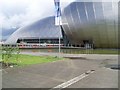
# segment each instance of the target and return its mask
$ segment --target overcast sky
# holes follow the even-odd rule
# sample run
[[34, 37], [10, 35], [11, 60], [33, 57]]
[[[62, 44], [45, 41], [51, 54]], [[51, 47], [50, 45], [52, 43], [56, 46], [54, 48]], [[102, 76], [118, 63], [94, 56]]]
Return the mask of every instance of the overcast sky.
[[[55, 11], [54, 0], [0, 0], [0, 19], [2, 26], [2, 28], [8, 29], [18, 27], [20, 27], [28, 24], [39, 19], [49, 16], [54, 15]], [[61, 0], [61, 6], [63, 7], [65, 6], [70, 2], [75, 0]]]
[[[2, 24], [2, 28], [10, 29], [11, 28], [20, 27], [30, 23], [39, 19], [42, 18], [52, 15], [54, 15], [55, 11], [54, 0], [0, 0], [0, 24]], [[73, 1], [76, 1], [74, 0], [60, 0], [61, 2], [61, 8], [63, 8], [68, 4]], [[76, 0], [79, 1], [94, 1], [92, 0]], [[110, 0], [101, 0], [104, 1], [112, 1]], [[100, 1], [98, 0], [93, 0], [96, 1]], [[113, 0], [115, 1], [117, 0]]]
[[[13, 28], [14, 30], [18, 28], [26, 25], [42, 18], [56, 14], [55, 13], [55, 11], [54, 0], [0, 0], [0, 26], [3, 31], [4, 29], [2, 36], [6, 35], [7, 38], [11, 33], [9, 33], [10, 29], [13, 33]], [[61, 2], [61, 9], [68, 5], [70, 3], [76, 0], [61, 0], [60, 0]], [[85, 1], [92, 1], [90, 0], [82, 0]], [[108, 0], [101, 0], [104, 1], [110, 1]], [[83, 1], [81, 0], [77, 0], [78, 1]]]

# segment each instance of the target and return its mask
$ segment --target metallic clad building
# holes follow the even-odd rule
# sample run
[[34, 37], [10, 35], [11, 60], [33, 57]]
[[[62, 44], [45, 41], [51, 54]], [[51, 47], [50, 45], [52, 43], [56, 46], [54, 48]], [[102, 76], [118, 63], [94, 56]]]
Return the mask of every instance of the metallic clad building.
[[82, 44], [89, 43], [93, 43], [95, 47], [100, 48], [118, 48], [118, 34], [117, 12], [118, 11], [117, 6], [117, 2], [73, 2], [70, 4], [63, 10], [62, 15], [62, 24], [64, 31], [71, 43], [75, 44], [79, 44], [77, 45], [84, 43]]
[[59, 27], [57, 26], [55, 26], [55, 20], [53, 16], [51, 17], [45, 18], [41, 20], [39, 20], [31, 24], [32, 25], [25, 26], [19, 29], [10, 36], [6, 42], [6, 44], [15, 44], [19, 38], [58, 38], [60, 34], [61, 39], [62, 38], [67, 35], [67, 39], [70, 41], [66, 41], [66, 44], [70, 44], [77, 45], [81, 46], [87, 44], [92, 44], [97, 48], [118, 48], [118, 11], [118, 6], [117, 2], [73, 2], [63, 9], [62, 14], [62, 26], [61, 26], [65, 34], [65, 35], [62, 36], [62, 32], [61, 31], [59, 35]]
[[53, 16], [50, 17], [48, 17], [41, 20], [39, 20], [29, 25], [23, 27], [14, 32], [8, 39], [5, 43], [8, 44], [16, 44], [18, 39], [58, 39], [60, 34], [61, 39], [62, 37], [62, 32], [58, 30], [60, 30], [58, 26], [55, 26], [55, 21]]

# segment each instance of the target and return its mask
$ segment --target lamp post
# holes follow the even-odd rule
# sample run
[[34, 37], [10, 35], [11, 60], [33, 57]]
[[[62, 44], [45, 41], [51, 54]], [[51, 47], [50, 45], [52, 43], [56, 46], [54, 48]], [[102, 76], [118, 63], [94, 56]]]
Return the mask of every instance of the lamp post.
[[61, 15], [60, 4], [60, 0], [54, 0], [55, 7], [56, 11], [55, 20], [55, 25], [58, 25], [59, 27], [59, 58], [60, 56], [60, 51], [61, 53], [60, 49], [61, 50], [60, 46], [62, 45], [60, 45], [61, 41], [60, 43], [61, 39], [60, 41], [61, 37], [60, 39], [61, 34], [61, 30], [60, 23], [61, 25], [60, 21]]
[[60, 59], [61, 48], [61, 44], [60, 46], [61, 42], [61, 33], [60, 20], [60, 16], [59, 18], [59, 57]]
[[2, 27], [3, 29], [2, 24], [1, 22], [0, 26], [1, 24], [0, 35], [0, 40], [2, 43]]

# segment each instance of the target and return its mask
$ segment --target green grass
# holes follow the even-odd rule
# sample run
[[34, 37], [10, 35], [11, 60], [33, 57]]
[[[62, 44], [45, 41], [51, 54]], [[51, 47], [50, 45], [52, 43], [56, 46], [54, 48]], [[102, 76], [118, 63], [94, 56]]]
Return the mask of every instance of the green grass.
[[[39, 56], [27, 55], [19, 54], [18, 58], [18, 62], [16, 59], [16, 55], [14, 53], [11, 58], [10, 57], [8, 62], [11, 63], [17, 64], [18, 66], [22, 66], [35, 64], [46, 63], [55, 61], [59, 60], [63, 60], [63, 58], [54, 57], [50, 56]], [[106, 49], [100, 49], [88, 50], [84, 50], [80, 49], [74, 50], [70, 49], [72, 50], [67, 49], [65, 52], [62, 53], [76, 54], [116, 54], [117, 55], [118, 54], [118, 50]], [[2, 57], [1, 58], [1, 53], [0, 56], [0, 61]]]
[[20, 54], [18, 58], [18, 62], [15, 58], [16, 58], [16, 55], [12, 55], [12, 56], [9, 60], [8, 62], [11, 63], [17, 64], [18, 66], [22, 66], [35, 64], [46, 63], [55, 61], [59, 60], [63, 60], [63, 58], [54, 57], [50, 56], [36, 56], [28, 55], [24, 55]]
[[84, 53], [93, 54], [118, 54], [118, 51], [116, 50], [110, 50], [100, 49], [96, 49], [94, 50], [84, 50], [80, 51], [80, 53]]
[[2, 55], [0, 53], [0, 63], [2, 60]]
[[63, 50], [63, 53], [67, 53], [76, 54], [118, 54], [118, 50], [108, 49], [92, 49], [94, 50], [90, 49], [85, 49], [87, 50], [83, 49], [85, 50], [81, 49], [75, 49], [71, 50], [67, 49], [68, 50]]

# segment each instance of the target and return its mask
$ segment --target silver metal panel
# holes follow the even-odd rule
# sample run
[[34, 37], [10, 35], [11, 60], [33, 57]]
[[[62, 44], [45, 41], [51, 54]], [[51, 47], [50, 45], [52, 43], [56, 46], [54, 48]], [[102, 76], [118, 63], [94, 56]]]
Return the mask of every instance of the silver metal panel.
[[24, 38], [28, 37], [32, 38], [36, 37], [37, 38], [59, 38], [59, 34], [62, 39], [62, 32], [60, 30], [59, 26], [55, 26], [55, 19], [54, 21], [55, 17], [53, 15], [52, 17], [48, 17], [41, 20], [39, 20], [29, 25], [23, 27], [14, 32], [8, 39], [5, 43], [8, 44], [16, 44], [17, 40], [20, 38]]
[[[117, 19], [118, 11], [117, 2], [77, 2], [73, 2], [70, 4], [62, 10], [62, 26], [64, 30], [64, 31], [71, 43], [80, 45], [83, 41], [84, 40], [92, 40], [95, 46], [95, 47], [102, 48], [118, 48], [118, 17]], [[14, 33], [10, 36], [10, 38], [5, 42], [8, 43], [16, 43], [16, 42], [18, 38], [32, 37], [49, 38], [58, 38], [59, 36], [59, 27], [55, 26], [54, 21], [54, 17], [50, 17], [43, 19], [31, 24], [31, 25], [26, 26], [19, 29]], [[62, 38], [62, 33], [61, 36]]]
[[[112, 14], [117, 11], [113, 11], [116, 10], [114, 5], [117, 5], [110, 2], [73, 2], [67, 6], [63, 11], [62, 13], [66, 13], [65, 16], [62, 16], [63, 18], [66, 17], [66, 21], [70, 27], [70, 30], [67, 30], [67, 28], [64, 28], [64, 30], [67, 36], [70, 37], [71, 35], [69, 32], [73, 32], [72, 33], [72, 36], [74, 36], [75, 37], [71, 37], [71, 41], [77, 44], [83, 43], [81, 42], [84, 40], [92, 40], [94, 43], [95, 47], [104, 48], [117, 48], [118, 41], [117, 38], [117, 32], [118, 30], [116, 26], [117, 22], [116, 20], [117, 16], [116, 15], [118, 14]], [[63, 23], [63, 27], [65, 27], [64, 25]]]

